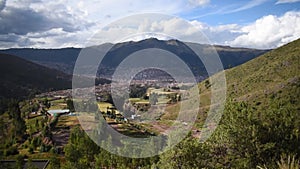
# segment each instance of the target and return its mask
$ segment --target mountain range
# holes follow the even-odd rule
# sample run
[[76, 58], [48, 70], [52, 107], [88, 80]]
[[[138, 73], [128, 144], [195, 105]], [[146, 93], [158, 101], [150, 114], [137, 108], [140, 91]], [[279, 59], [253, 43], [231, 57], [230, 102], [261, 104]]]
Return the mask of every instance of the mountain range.
[[[70, 88], [73, 69], [77, 58], [81, 50], [80, 48], [46, 49], [34, 49], [29, 48], [25, 49], [9, 49], [0, 51], [0, 88], [1, 98], [22, 97], [39, 92]], [[211, 46], [207, 45], [186, 43], [176, 40], [171, 40], [165, 41], [152, 38], [136, 42], [126, 42], [115, 44], [104, 44], [96, 47], [98, 50], [105, 46], [110, 48], [109, 52], [107, 53], [102, 61], [101, 65], [98, 69], [105, 73], [104, 77], [110, 77], [118, 65], [129, 55], [137, 51], [150, 48], [159, 48], [174, 53], [188, 65], [196, 76], [200, 76], [203, 79], [208, 76], [204, 66], [197, 56], [188, 46], [193, 44], [198, 49], [202, 51], [211, 50]], [[214, 46], [219, 55], [225, 69], [240, 65], [268, 51], [269, 50], [261, 50], [241, 48], [234, 48], [226, 46]], [[109, 83], [109, 80], [97, 79], [95, 84], [104, 83]], [[148, 56], [139, 56], [143, 58]]]
[[[195, 76], [201, 76], [203, 79], [207, 77], [207, 73], [203, 64], [195, 54], [188, 46], [192, 45], [199, 49], [201, 54], [206, 50], [212, 50], [211, 45], [196, 44], [186, 43], [176, 40], [167, 40], [167, 41], [152, 38], [134, 42], [133, 41], [114, 44], [104, 44], [95, 47], [100, 50], [104, 46], [110, 48], [101, 63], [101, 67], [99, 67], [103, 76], [109, 78], [113, 73], [117, 66], [129, 55], [137, 51], [150, 48], [156, 48], [168, 51], [174, 53], [190, 67]], [[14, 49], [0, 50], [0, 53], [11, 54], [47, 67], [61, 71], [68, 74], [72, 74], [73, 72], [74, 66], [79, 54], [80, 54], [81, 48], [46, 49], [38, 49], [27, 48], [23, 49]], [[246, 62], [270, 50], [262, 50], [242, 48], [234, 48], [227, 46], [214, 46], [225, 69], [231, 68]]]

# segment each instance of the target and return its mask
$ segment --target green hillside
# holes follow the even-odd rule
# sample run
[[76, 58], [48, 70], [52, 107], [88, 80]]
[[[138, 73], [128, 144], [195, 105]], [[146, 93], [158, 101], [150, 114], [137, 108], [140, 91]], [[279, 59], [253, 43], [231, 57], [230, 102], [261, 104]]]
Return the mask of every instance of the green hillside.
[[[214, 153], [213, 158], [218, 159], [217, 161], [212, 160], [213, 165], [222, 168], [285, 168], [281, 166], [292, 168], [300, 165], [299, 160], [292, 161], [293, 158], [300, 159], [300, 153], [300, 82], [300, 39], [279, 48], [271, 51], [240, 66], [225, 71], [227, 83], [227, 99], [224, 112], [221, 120], [216, 130], [208, 143], [211, 147], [211, 151]], [[201, 108], [200, 117], [196, 126], [200, 126], [205, 118], [210, 102], [210, 88], [204, 80], [199, 86], [201, 93]]]
[[[227, 90], [227, 102], [234, 100], [238, 102], [245, 102], [248, 104], [255, 106], [256, 109], [260, 109], [262, 110], [268, 108], [274, 98], [287, 102], [292, 102], [295, 109], [300, 109], [300, 102], [299, 104], [300, 93], [300, 39], [298, 40], [264, 54], [239, 66], [226, 70], [225, 71]], [[211, 89], [208, 84], [210, 83], [208, 78], [199, 84], [200, 98], [200, 116], [198, 120], [197, 127], [202, 126], [203, 123], [210, 105]], [[180, 106], [178, 104], [167, 107], [167, 113], [161, 118], [167, 120], [175, 120]], [[211, 78], [217, 77], [215, 75]]]
[[[274, 94], [280, 90], [284, 90], [291, 85], [299, 84], [300, 70], [300, 40], [296, 41], [291, 43], [270, 52], [239, 67], [234, 68], [226, 72], [227, 83], [229, 88], [228, 87], [228, 91], [231, 91], [230, 96], [237, 97], [240, 99], [254, 99], [258, 96], [263, 94]], [[292, 93], [295, 94], [300, 94], [298, 93]]]
[[[299, 84], [300, 86], [300, 39], [297, 40], [279, 48], [271, 51], [244, 64], [225, 71], [227, 87], [227, 99], [234, 99], [237, 101], [245, 101], [251, 104], [253, 103], [267, 107], [266, 103], [270, 98], [279, 97], [283, 99], [290, 98], [299, 103], [300, 93]], [[205, 107], [210, 103], [207, 100], [210, 95], [210, 89], [205, 87], [205, 81], [200, 83], [199, 87], [202, 92], [201, 95], [204, 100], [202, 106]]]
[[28, 97], [29, 94], [33, 94], [37, 92], [62, 89], [69, 88], [71, 87], [71, 77], [59, 71], [52, 69], [47, 68], [31, 62], [27, 61], [16, 56], [4, 54], [0, 54], [0, 98], [17, 98]]
[[[216, 129], [211, 137], [204, 143], [197, 143], [198, 139], [191, 139], [195, 142], [185, 140], [173, 150], [165, 154], [160, 157], [162, 164], [175, 159], [179, 161], [184, 158], [190, 159], [190, 154], [184, 154], [184, 152], [195, 151], [195, 146], [199, 146], [198, 152], [202, 152], [202, 157], [195, 156], [192, 161], [184, 160], [182, 166], [189, 168], [196, 166], [200, 166], [206, 168], [262, 168], [266, 169], [277, 168], [297, 168], [294, 166], [300, 166], [300, 95], [300, 39], [271, 51], [239, 66], [226, 70], [225, 71], [227, 87], [227, 95], [225, 107], [221, 120], [219, 124], [208, 124], [208, 126], [216, 126]], [[200, 111], [194, 127], [201, 132], [209, 109], [210, 103], [211, 89], [209, 79], [199, 83], [200, 99]], [[175, 120], [180, 106], [179, 103], [168, 107], [160, 122], [162, 124]], [[198, 137], [199, 133], [192, 132], [194, 137]], [[172, 166], [176, 168], [177, 163], [172, 164]], [[211, 77], [216, 78], [218, 74]]]

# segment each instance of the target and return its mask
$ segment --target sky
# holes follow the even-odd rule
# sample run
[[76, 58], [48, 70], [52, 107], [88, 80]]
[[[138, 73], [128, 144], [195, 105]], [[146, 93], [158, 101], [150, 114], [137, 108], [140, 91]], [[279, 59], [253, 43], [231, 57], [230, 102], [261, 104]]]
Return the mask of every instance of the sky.
[[[208, 39], [210, 44], [226, 45], [228, 46], [267, 49], [276, 48], [294, 40], [300, 38], [300, 0], [222, 0], [121, 0], [57, 0], [53, 1], [45, 0], [0, 0], [0, 48], [4, 49], [9, 48], [52, 48], [75, 47], [83, 47], [87, 44], [93, 43], [97, 45], [108, 42], [115, 43], [124, 40], [123, 35], [138, 34], [145, 32], [149, 32], [160, 33], [167, 36], [174, 35], [180, 40], [188, 37], [196, 42], [194, 33], [198, 31], [202, 32]], [[117, 26], [111, 27], [112, 23], [120, 23], [124, 17], [131, 18], [130, 23], [136, 20], [135, 25], [128, 25], [130, 22], [122, 23], [128, 27]], [[145, 13], [151, 14], [152, 13], [170, 16], [172, 17], [160, 17], [155, 20], [145, 19], [143, 17]], [[91, 41], [95, 35], [102, 35], [95, 41]], [[189, 23], [192, 28], [186, 27], [183, 21]], [[140, 17], [131, 17], [132, 15]], [[119, 41], [115, 40], [119, 37]]]

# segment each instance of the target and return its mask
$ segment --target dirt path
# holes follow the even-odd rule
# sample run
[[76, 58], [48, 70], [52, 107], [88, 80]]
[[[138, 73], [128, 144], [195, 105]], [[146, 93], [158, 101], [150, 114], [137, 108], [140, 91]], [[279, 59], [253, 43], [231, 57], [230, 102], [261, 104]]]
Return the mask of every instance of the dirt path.
[[64, 147], [68, 142], [70, 136], [70, 132], [71, 128], [79, 123], [77, 117], [71, 116], [60, 116], [58, 120], [58, 122], [55, 128], [52, 132], [52, 137], [54, 142], [57, 147]]
[[155, 122], [151, 123], [152, 127], [151, 127], [153, 130], [158, 132], [164, 135], [167, 135], [168, 134], [167, 131], [169, 128], [169, 126], [164, 124], [159, 124], [158, 122]]

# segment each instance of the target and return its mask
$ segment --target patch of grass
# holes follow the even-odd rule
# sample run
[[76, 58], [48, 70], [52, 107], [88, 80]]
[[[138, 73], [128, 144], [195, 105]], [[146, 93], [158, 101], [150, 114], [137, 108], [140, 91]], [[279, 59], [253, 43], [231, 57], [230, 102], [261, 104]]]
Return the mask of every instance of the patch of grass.
[[58, 122], [56, 126], [59, 127], [72, 127], [78, 124], [79, 124], [79, 122], [76, 116], [60, 116], [58, 120]]
[[51, 101], [52, 104], [56, 104], [65, 103], [65, 100], [63, 99], [59, 99]]
[[[29, 129], [30, 130], [31, 130], [32, 133], [37, 132], [42, 130], [42, 126], [40, 124], [44, 117], [41, 115], [37, 116], [34, 116], [36, 117], [28, 119], [26, 121], [27, 133]], [[38, 123], [37, 125], [35, 124]]]
[[54, 100], [50, 102], [51, 104], [51, 108], [50, 106], [49, 110], [60, 109], [64, 109], [68, 106], [67, 105], [64, 99], [57, 99], [59, 100]]
[[98, 102], [98, 106], [101, 112], [105, 112], [106, 114], [107, 110], [107, 106], [108, 107], [110, 108], [114, 106], [110, 103], [104, 102]]
[[166, 107], [164, 114], [161, 118], [163, 120], [175, 120], [177, 117], [180, 110], [180, 103], [175, 103], [177, 104], [170, 105]]

